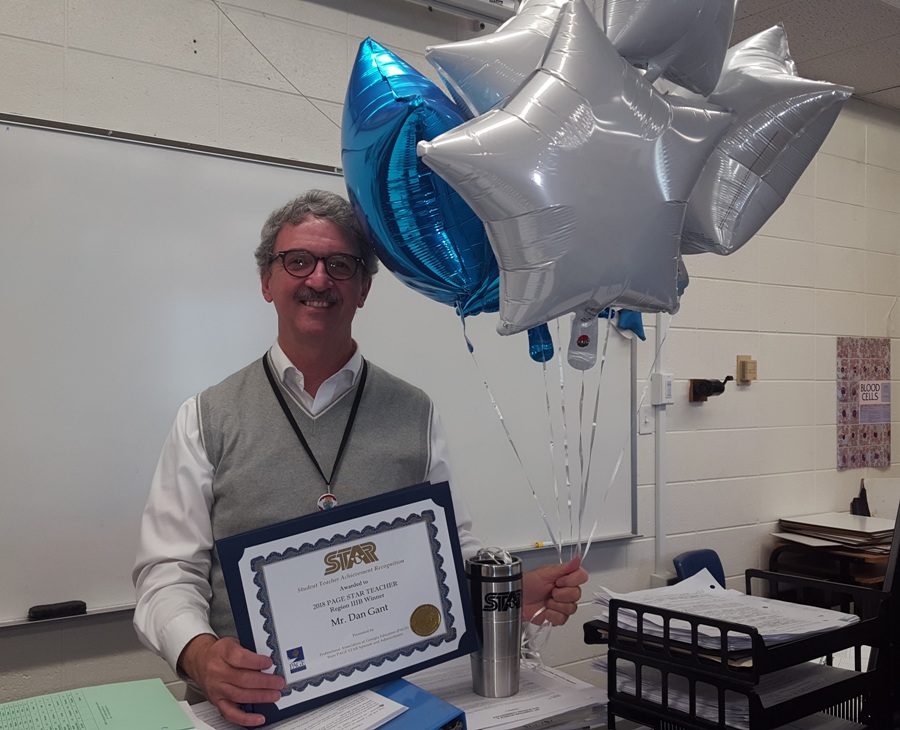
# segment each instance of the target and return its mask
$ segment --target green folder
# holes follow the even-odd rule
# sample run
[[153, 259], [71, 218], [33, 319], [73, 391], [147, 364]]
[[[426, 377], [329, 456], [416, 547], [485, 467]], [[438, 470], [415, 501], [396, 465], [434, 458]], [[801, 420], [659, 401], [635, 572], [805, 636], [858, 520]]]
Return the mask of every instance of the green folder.
[[193, 730], [194, 726], [159, 678], [102, 685], [39, 696], [0, 704], [0, 730], [66, 730], [73, 728], [88, 730]]

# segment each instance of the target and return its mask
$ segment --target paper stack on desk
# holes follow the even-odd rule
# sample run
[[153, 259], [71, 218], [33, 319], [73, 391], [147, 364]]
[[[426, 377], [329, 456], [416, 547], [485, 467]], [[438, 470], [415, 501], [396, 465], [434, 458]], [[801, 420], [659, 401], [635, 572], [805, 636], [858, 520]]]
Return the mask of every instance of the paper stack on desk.
[[832, 512], [791, 518], [783, 518], [778, 521], [781, 532], [775, 534], [783, 539], [794, 540], [813, 546], [841, 546], [875, 552], [888, 552], [895, 528], [895, 519], [868, 517], [837, 512]]
[[[706, 569], [674, 585], [619, 594], [602, 587], [595, 595], [595, 600], [602, 608], [597, 620], [609, 624], [609, 601], [616, 598], [654, 607], [756, 627], [765, 644], [774, 644], [858, 622], [857, 616], [827, 609], [747, 595], [734, 590], [722, 588]], [[700, 646], [714, 650], [721, 649], [722, 634], [717, 628], [702, 625], [698, 627], [698, 642]], [[691, 627], [687, 622], [673, 621], [670, 627], [671, 640], [691, 643]], [[663, 636], [663, 622], [661, 616], [645, 613], [643, 623], [644, 633], [654, 636]], [[744, 651], [751, 647], [749, 634], [728, 632], [728, 651]], [[637, 630], [636, 614], [632, 611], [619, 610], [618, 627], [628, 630]]]
[[[273, 730], [375, 730], [379, 728], [386, 730], [440, 730], [444, 728], [465, 728], [464, 712], [458, 708], [403, 679], [397, 679], [369, 690], [362, 691], [267, 726]], [[217, 708], [209, 702], [202, 702], [185, 708], [194, 721], [196, 730], [241, 730], [241, 727], [222, 718]]]
[[[411, 681], [465, 711], [468, 730], [510, 730], [524, 728], [540, 728], [548, 730], [563, 727], [596, 727], [590, 718], [604, 718], [602, 707], [606, 705], [606, 691], [550, 667], [523, 663], [521, 669], [519, 692], [511, 697], [490, 699], [478, 696], [472, 691], [472, 682], [468, 658], [463, 657], [408, 676]], [[579, 715], [582, 719], [576, 723], [571, 721], [571, 715]]]

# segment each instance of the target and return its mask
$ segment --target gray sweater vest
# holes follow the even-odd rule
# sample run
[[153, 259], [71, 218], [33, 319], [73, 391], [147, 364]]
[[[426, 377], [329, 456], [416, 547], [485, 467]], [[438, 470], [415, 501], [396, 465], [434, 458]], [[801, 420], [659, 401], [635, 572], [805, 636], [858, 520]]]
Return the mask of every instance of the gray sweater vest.
[[[278, 404], [259, 360], [199, 394], [198, 403], [202, 441], [214, 469], [211, 516], [213, 537], [218, 539], [316, 512], [318, 498], [328, 490]], [[430, 462], [431, 400], [422, 391], [369, 363], [367, 379], [355, 421], [341, 461], [330, 483], [340, 505], [424, 481]], [[326, 477], [330, 475], [356, 390], [356, 385], [318, 416], [311, 416], [285, 389], [281, 391]], [[237, 635], [217, 553], [212, 550], [210, 624], [219, 636]]]

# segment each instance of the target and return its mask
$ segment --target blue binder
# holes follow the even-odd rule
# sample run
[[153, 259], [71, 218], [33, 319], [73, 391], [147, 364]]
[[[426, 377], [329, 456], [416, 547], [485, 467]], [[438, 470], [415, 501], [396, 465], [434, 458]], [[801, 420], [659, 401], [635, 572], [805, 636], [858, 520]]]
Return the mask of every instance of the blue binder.
[[377, 693], [409, 708], [407, 711], [381, 726], [382, 730], [466, 730], [465, 713], [460, 709], [413, 684], [403, 679], [397, 679], [372, 689]]

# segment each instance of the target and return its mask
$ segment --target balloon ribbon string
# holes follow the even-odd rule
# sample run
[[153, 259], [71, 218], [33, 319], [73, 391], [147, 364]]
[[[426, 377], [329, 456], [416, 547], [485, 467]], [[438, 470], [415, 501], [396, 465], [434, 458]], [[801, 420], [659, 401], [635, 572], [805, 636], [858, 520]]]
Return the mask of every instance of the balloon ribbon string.
[[[556, 445], [555, 432], [550, 400], [550, 385], [548, 379], [548, 368], [545, 360], [542, 364], [543, 377], [545, 390], [545, 400], [548, 418], [550, 441], [549, 445], [550, 457], [550, 464], [553, 482], [554, 496], [556, 507], [556, 523], [561, 534], [562, 524], [560, 505], [559, 484], [556, 469], [554, 468], [555, 460]], [[561, 542], [557, 541], [556, 545], [559, 562], [563, 564]]]
[[578, 425], [579, 431], [578, 435], [579, 483], [579, 496], [577, 530], [579, 544], [580, 543], [581, 523], [581, 516], [583, 512], [583, 496], [585, 487], [584, 422], [584, 412], [585, 390], [586, 386], [585, 379], [585, 370], [580, 370], [580, 388], [578, 408]]
[[[573, 506], [572, 495], [572, 483], [570, 470], [568, 429], [565, 406], [566, 400], [564, 363], [561, 346], [557, 350], [557, 357], [560, 381], [560, 398], [561, 420], [563, 432], [563, 454], [567, 504], [569, 519], [569, 542], [574, 538]], [[556, 322], [557, 330], [557, 343], [562, 342], [559, 318]], [[560, 524], [560, 534], [563, 528]]]
[[513, 439], [508, 429], [503, 415], [487, 381], [483, 375], [480, 365], [473, 349], [470, 349], [470, 354], [494, 409], [502, 428], [524, 475], [548, 533], [551, 543], [558, 544], [559, 540], [554, 534], [548, 517], [526, 468]]
[[[648, 370], [636, 408], [636, 416], [638, 416], [647, 394], [650, 384], [651, 376], [655, 369], [662, 349], [668, 337], [669, 329], [667, 328], [655, 351], [653, 360]], [[626, 447], [631, 434], [629, 434], [626, 438], [619, 452], [615, 466], [604, 491], [601, 498], [601, 502], [605, 502], [610, 492], [622, 463]], [[599, 523], [599, 517], [594, 523], [584, 550], [582, 557], [583, 562], [586, 558], [593, 540], [593, 536]]]
[[[580, 507], [578, 519], [578, 540], [579, 552], [581, 551], [583, 518], [587, 502], [591, 466], [594, 449], [598, 418], [601, 387], [605, 381], [603, 377], [607, 359], [609, 339], [611, 330], [612, 311], [606, 321], [606, 326], [600, 360], [593, 414], [590, 431], [590, 440], [588, 448], [586, 468], [583, 462], [582, 486]], [[582, 391], [580, 407], [580, 411], [583, 411], [584, 390], [584, 375], [582, 371]], [[583, 415], [580, 415], [579, 424], [583, 428]], [[620, 451], [619, 459], [623, 455]]]

